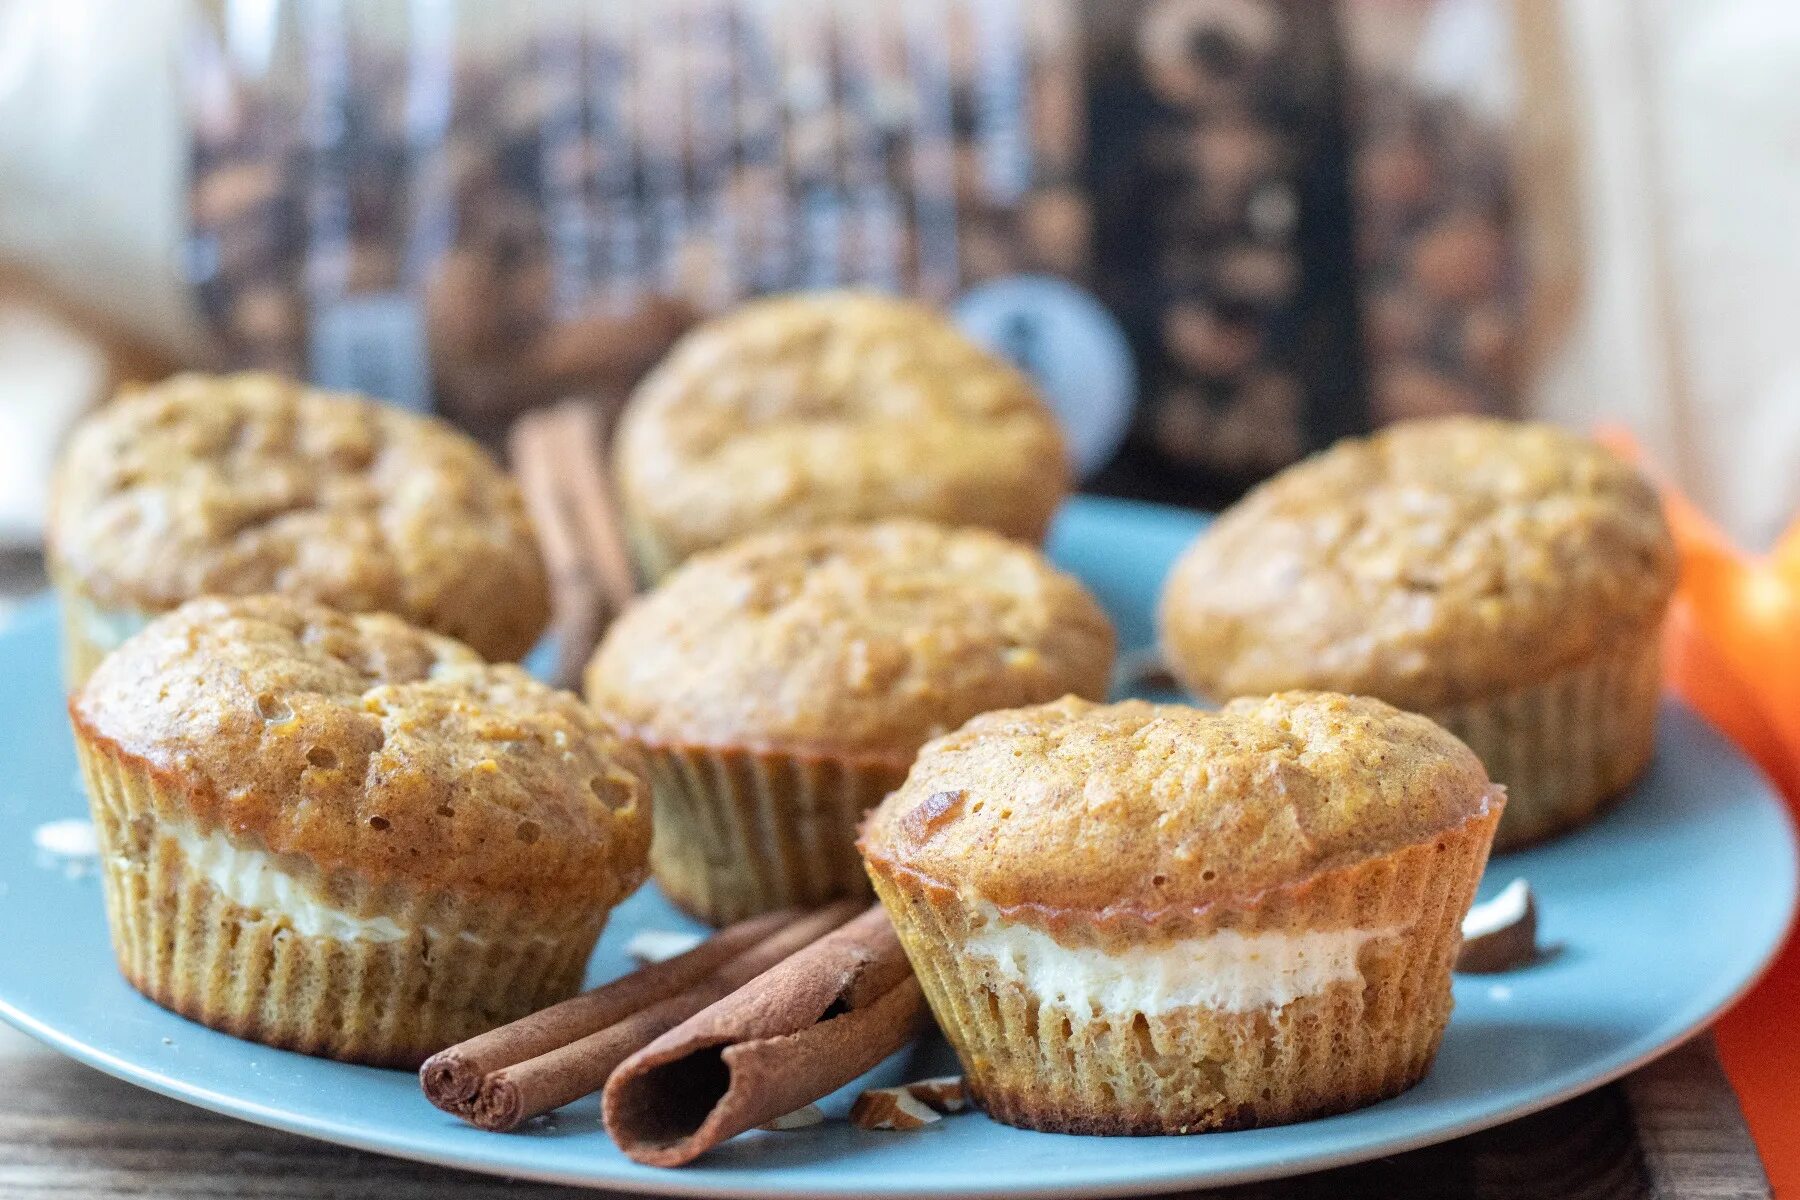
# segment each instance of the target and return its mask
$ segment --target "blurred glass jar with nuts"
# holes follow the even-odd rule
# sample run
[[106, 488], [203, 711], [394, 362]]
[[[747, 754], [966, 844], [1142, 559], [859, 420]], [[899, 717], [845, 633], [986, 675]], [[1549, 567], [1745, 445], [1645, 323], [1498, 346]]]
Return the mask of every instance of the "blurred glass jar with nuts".
[[1552, 336], [1560, 282], [1538, 269], [1539, 215], [1571, 212], [1527, 166], [1545, 166], [1543, 124], [1524, 110], [1557, 70], [1553, 31], [1530, 19], [1533, 0], [541, 0], [526, 6], [450, 0], [212, 0], [199, 6], [182, 57], [192, 136], [187, 273], [222, 362], [277, 369], [438, 411], [493, 439], [524, 409], [575, 393], [616, 401], [691, 323], [757, 293], [854, 285], [918, 295], [969, 317], [971, 332], [1023, 360], [1070, 423], [1118, 432], [1077, 441], [1095, 487], [1197, 503], [1216, 503], [1317, 445], [1389, 419], [1449, 411], [1506, 409], [1537, 337]]

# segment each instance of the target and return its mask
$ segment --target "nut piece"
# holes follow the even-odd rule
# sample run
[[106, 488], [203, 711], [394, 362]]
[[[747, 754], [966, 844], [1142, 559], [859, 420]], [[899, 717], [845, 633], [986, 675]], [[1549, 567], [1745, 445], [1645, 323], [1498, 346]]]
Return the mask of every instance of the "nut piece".
[[798, 1130], [815, 1126], [823, 1123], [825, 1119], [823, 1111], [815, 1104], [808, 1105], [779, 1117], [759, 1127], [761, 1130], [774, 1132]]
[[858, 1127], [871, 1130], [913, 1130], [938, 1121], [945, 1115], [963, 1111], [970, 1104], [962, 1076], [943, 1076], [918, 1081], [902, 1086], [870, 1089], [863, 1092], [852, 1107], [850, 1118]]
[[639, 963], [648, 965], [668, 960], [692, 950], [704, 940], [704, 936], [700, 934], [670, 930], [647, 929], [635, 934], [628, 942], [625, 948], [627, 955]]
[[1537, 909], [1534, 897], [1527, 882], [1521, 878], [1513, 881], [1491, 899], [1471, 907], [1462, 924], [1462, 943], [1455, 965], [1456, 972], [1475, 974], [1501, 973], [1530, 964], [1537, 956]]
[[941, 1115], [908, 1093], [905, 1088], [877, 1088], [864, 1091], [854, 1103], [850, 1113], [850, 1121], [859, 1128], [872, 1131], [909, 1131], [918, 1129], [941, 1120]]

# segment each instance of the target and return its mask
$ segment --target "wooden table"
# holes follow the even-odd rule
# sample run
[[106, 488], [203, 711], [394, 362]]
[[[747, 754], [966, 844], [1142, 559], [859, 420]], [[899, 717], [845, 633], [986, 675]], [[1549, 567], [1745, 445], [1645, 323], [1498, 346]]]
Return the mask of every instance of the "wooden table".
[[[342, 1148], [223, 1117], [135, 1088], [65, 1058], [0, 1025], [0, 1200], [53, 1200], [180, 1197], [331, 1198], [377, 1196], [385, 1200], [552, 1200], [600, 1193], [474, 1175]], [[1530, 1118], [1444, 1145], [1299, 1179], [1206, 1193], [1221, 1200], [1532, 1200], [1541, 1197], [1581, 1197], [1590, 1200], [1768, 1200], [1772, 1193], [1732, 1091], [1719, 1067], [1710, 1036], [1704, 1036], [1622, 1081]], [[35, 559], [0, 555], [0, 622], [8, 598], [42, 586]]]

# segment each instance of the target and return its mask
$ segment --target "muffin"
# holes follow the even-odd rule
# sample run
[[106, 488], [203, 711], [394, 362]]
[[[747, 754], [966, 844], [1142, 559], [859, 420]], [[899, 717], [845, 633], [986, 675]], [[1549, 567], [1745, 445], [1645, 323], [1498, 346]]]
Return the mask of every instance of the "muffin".
[[75, 689], [103, 655], [157, 615], [203, 594], [240, 595], [277, 592], [351, 611], [387, 611], [466, 642], [489, 659], [516, 659], [532, 646], [549, 618], [546, 575], [516, 487], [477, 444], [443, 424], [355, 396], [314, 390], [271, 374], [186, 375], [129, 391], [87, 419], [72, 436], [54, 482], [47, 541], [49, 565], [63, 604], [68, 685]]
[[69, 706], [99, 838], [106, 905], [119, 965], [131, 984], [158, 1004], [218, 1030], [285, 1049], [375, 1065], [414, 1067], [432, 1052], [572, 995], [609, 911], [644, 879], [650, 836], [649, 786], [631, 753], [575, 696], [540, 685], [515, 666], [490, 666], [464, 645], [382, 614], [348, 615], [286, 597], [201, 598], [158, 618], [104, 660]]
[[780, 907], [814, 905], [869, 888], [853, 845], [862, 814], [902, 781], [920, 745], [980, 712], [1077, 694], [1098, 698], [1107, 688], [1115, 641], [1106, 616], [1077, 581], [1056, 571], [1033, 549], [987, 532], [897, 522], [771, 532], [692, 559], [615, 621], [586, 671], [587, 698], [645, 757], [653, 784], [657, 831], [650, 859], [658, 884], [677, 905], [715, 925]]
[[1096, 1134], [1185, 1133], [1280, 1124], [1358, 1107], [1405, 1091], [1428, 1071], [1451, 1010], [1451, 973], [1462, 918], [1473, 896], [1504, 801], [1468, 748], [1431, 721], [1367, 698], [1295, 693], [1232, 703], [1219, 712], [1134, 701], [1102, 707], [1074, 699], [982, 716], [924, 748], [904, 784], [871, 814], [860, 842], [869, 872], [975, 1096], [993, 1118], [1030, 1129]]
[[1653, 488], [1630, 466], [1592, 442], [1548, 426], [1457, 418], [1402, 425], [1368, 439], [1345, 442], [1272, 478], [1219, 518], [1177, 562], [1162, 595], [1160, 619], [1167, 665], [1194, 692], [1218, 699], [1305, 687], [1370, 695], [1432, 718], [1465, 740], [1510, 797], [1495, 848], [1514, 849], [1582, 824], [1635, 780], [1651, 758], [1659, 688], [1658, 633], [1677, 573], [1671, 539]]
[[1025, 541], [1040, 541], [1071, 480], [1064, 443], [1054, 417], [1023, 373], [970, 341], [942, 316], [917, 303], [870, 293], [820, 291], [752, 302], [689, 333], [639, 386], [622, 416], [615, 447], [620, 502], [639, 563], [648, 578], [657, 579], [689, 555], [768, 528], [912, 517], [949, 525], [986, 527]]

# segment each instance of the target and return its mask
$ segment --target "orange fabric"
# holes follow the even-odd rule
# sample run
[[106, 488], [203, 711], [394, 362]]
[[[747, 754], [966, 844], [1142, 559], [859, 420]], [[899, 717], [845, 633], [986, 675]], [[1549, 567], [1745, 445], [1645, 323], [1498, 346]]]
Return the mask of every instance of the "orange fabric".
[[[1681, 578], [1665, 632], [1667, 684], [1756, 760], [1800, 814], [1800, 520], [1795, 520], [1767, 557], [1745, 554], [1684, 496], [1664, 485], [1665, 506], [1681, 556]], [[1720, 1052], [1778, 1196], [1800, 1197], [1800, 1016], [1800, 938], [1792, 938], [1759, 984], [1720, 1020], [1715, 1030]], [[1598, 436], [1624, 456], [1641, 462], [1642, 455], [1628, 433], [1608, 428]]]
[[1800, 1197], [1800, 1037], [1796, 1036], [1795, 1022], [1800, 1019], [1800, 939], [1790, 937], [1786, 948], [1759, 984], [1718, 1022], [1715, 1033], [1726, 1072], [1737, 1091], [1747, 1121], [1778, 1197]]
[[1725, 657], [1707, 635], [1691, 601], [1679, 594], [1672, 604], [1664, 634], [1664, 672], [1668, 686], [1755, 760], [1789, 800], [1800, 795], [1800, 768], [1786, 752], [1779, 733], [1764, 715], [1755, 694], [1726, 663]]

